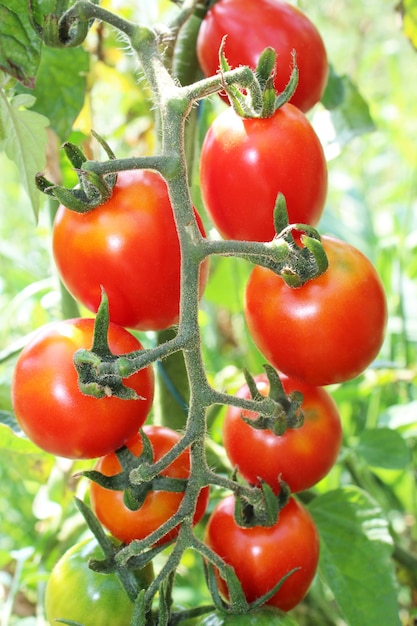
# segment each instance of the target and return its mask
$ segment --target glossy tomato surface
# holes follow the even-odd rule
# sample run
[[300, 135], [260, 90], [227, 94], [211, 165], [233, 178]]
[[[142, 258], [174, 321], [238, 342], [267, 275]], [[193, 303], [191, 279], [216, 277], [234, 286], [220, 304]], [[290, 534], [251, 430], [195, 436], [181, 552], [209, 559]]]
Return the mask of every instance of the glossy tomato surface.
[[[276, 435], [270, 430], [254, 429], [241, 418], [255, 419], [258, 414], [229, 406], [226, 412], [223, 424], [223, 443], [229, 459], [247, 481], [252, 484], [260, 484], [260, 479], [270, 485], [277, 494], [280, 490], [280, 478], [287, 483], [292, 492], [299, 492], [312, 487], [328, 473], [336, 461], [342, 443], [342, 427], [337, 407], [330, 394], [322, 388], [308, 385], [281, 375], [281, 380], [287, 394], [297, 391], [302, 392], [304, 399], [301, 407], [304, 415], [304, 423], [300, 428], [287, 429], [283, 435]], [[269, 383], [266, 374], [261, 374], [254, 377], [259, 391], [264, 395], [268, 395]], [[245, 385], [236, 393], [238, 397], [251, 398], [249, 387]]]
[[[103, 525], [110, 531], [112, 535], [122, 541], [127, 543], [135, 539], [143, 539], [156, 530], [176, 513], [183, 498], [183, 493], [162, 491], [150, 491], [147, 495], [143, 504], [139, 509], [132, 511], [125, 504], [123, 500], [123, 491], [108, 490], [91, 481], [91, 501], [94, 512]], [[180, 440], [181, 434], [166, 427], [151, 425], [146, 425], [143, 429], [150, 441], [154, 452], [154, 461], [158, 461], [166, 453]], [[179, 478], [188, 478], [190, 471], [190, 460], [189, 451], [187, 448], [174, 462], [169, 465], [162, 475]], [[112, 453], [98, 460], [95, 469], [108, 476], [112, 476], [120, 472], [121, 467], [116, 455]], [[195, 524], [200, 520], [204, 513], [208, 502], [209, 491], [208, 487], [201, 490], [197, 503], [194, 519]], [[138, 457], [143, 451], [142, 437], [138, 434], [127, 442], [128, 448]], [[175, 528], [164, 536], [162, 543], [172, 540], [177, 534], [179, 529]]]
[[[53, 225], [53, 255], [62, 280], [73, 296], [91, 311], [96, 312], [100, 302], [102, 285], [108, 296], [111, 321], [126, 327], [143, 330], [160, 330], [178, 323], [180, 291], [180, 247], [172, 210], [165, 181], [158, 173], [146, 169], [120, 172], [111, 198], [104, 204], [86, 213], [77, 213], [60, 206]], [[202, 292], [206, 281], [208, 268], [206, 262], [202, 267], [200, 286]], [[203, 228], [200, 218], [195, 214], [202, 234]]]
[[217, 611], [210, 614], [202, 618], [197, 622], [198, 626], [298, 626], [296, 621], [289, 615], [272, 607], [263, 606], [262, 608], [256, 609], [246, 614], [228, 614]]
[[325, 273], [298, 288], [291, 288], [278, 276], [271, 271], [258, 266], [254, 268], [247, 283], [245, 297], [245, 316], [251, 334], [260, 351], [275, 368], [289, 376], [312, 385], [322, 386], [345, 381], [354, 378], [364, 371], [377, 356], [383, 343], [387, 318], [387, 307], [383, 285], [373, 265], [359, 250], [347, 243], [329, 236], [323, 236], [322, 241], [329, 260], [329, 267]]
[[[40, 448], [55, 455], [70, 458], [92, 458], [101, 456], [122, 446], [144, 423], [152, 405], [154, 390], [154, 374], [150, 366], [124, 380], [126, 386], [133, 388], [142, 399], [125, 400], [114, 397], [105, 397], [98, 399], [83, 394], [78, 387], [78, 376], [73, 361], [75, 352], [81, 348], [91, 349], [93, 341], [94, 319], [79, 318], [49, 324], [40, 329], [20, 354], [15, 367], [12, 383], [12, 401], [17, 420], [25, 434]], [[110, 323], [108, 338], [111, 351], [115, 354], [123, 354], [142, 349], [140, 342], [125, 329]]]
[[200, 65], [206, 76], [217, 74], [219, 66], [219, 50], [223, 37], [227, 35], [224, 51], [229, 64], [233, 68], [246, 65], [254, 69], [265, 47], [272, 47], [277, 51], [276, 74], [274, 84], [277, 91], [282, 92], [289, 80], [292, 66], [292, 50], [296, 51], [297, 63], [299, 70], [299, 80], [297, 88], [290, 102], [305, 112], [312, 108], [320, 99], [327, 83], [328, 71], [327, 56], [323, 40], [318, 30], [307, 16], [298, 9], [287, 2], [276, 0], [221, 0], [213, 5], [202, 22], [197, 41], [197, 51]]
[[255, 118], [243, 119], [231, 108], [224, 111], [214, 120], [205, 137], [201, 152], [200, 169], [201, 191], [205, 207], [215, 226], [224, 238], [257, 241], [270, 241], [275, 236], [273, 213], [277, 196], [280, 191], [285, 196], [290, 223], [304, 223], [315, 226], [322, 215], [327, 192], [327, 165], [321, 144], [312, 126], [303, 113], [291, 104], [286, 104], [275, 112], [272, 117], [261, 119]]
[[[222, 500], [214, 509], [206, 528], [205, 541], [224, 561], [233, 567], [242, 587], [247, 600], [252, 602], [270, 590], [287, 574], [294, 568], [300, 568], [290, 575], [277, 592], [267, 603], [285, 611], [290, 610], [303, 600], [311, 584], [317, 568], [319, 555], [319, 539], [316, 527], [308, 511], [292, 497], [281, 512], [278, 522], [270, 527], [257, 526], [250, 528], [239, 527], [234, 518], [234, 496], [229, 496]], [[227, 598], [227, 589], [225, 583], [218, 574], [217, 579], [219, 590]]]
[[[57, 619], [65, 619], [87, 626], [127, 626], [130, 622], [133, 611], [133, 604], [116, 575], [112, 573], [106, 574], [95, 572], [88, 567], [89, 559], [104, 560], [104, 554], [96, 540], [92, 538], [78, 543], [68, 550], [59, 560], [52, 571], [47, 583], [45, 591], [45, 610], [49, 625], [55, 624]], [[141, 588], [150, 583], [152, 576], [152, 568], [147, 567], [142, 573], [138, 582]]]

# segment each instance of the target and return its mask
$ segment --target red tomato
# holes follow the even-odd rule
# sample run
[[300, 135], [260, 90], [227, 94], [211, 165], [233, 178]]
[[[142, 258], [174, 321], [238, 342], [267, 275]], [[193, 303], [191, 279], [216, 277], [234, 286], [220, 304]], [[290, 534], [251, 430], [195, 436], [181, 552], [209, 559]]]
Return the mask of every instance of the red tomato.
[[[180, 291], [180, 248], [171, 205], [165, 181], [157, 172], [146, 170], [120, 172], [111, 198], [104, 204], [86, 213], [78, 213], [60, 206], [53, 227], [53, 252], [56, 264], [63, 281], [73, 296], [91, 311], [96, 312], [100, 302], [102, 285], [108, 294], [110, 317], [112, 321], [126, 327], [144, 330], [160, 330], [178, 323]], [[206, 262], [202, 267], [200, 287], [202, 293], [207, 277], [208, 266]], [[201, 218], [196, 214], [200, 230], [204, 234]]]
[[[33, 442], [44, 450], [58, 456], [73, 458], [91, 458], [98, 457], [118, 448], [142, 426], [152, 405], [154, 389], [154, 379], [152, 367], [147, 367], [125, 379], [126, 386], [133, 388], [143, 399], [127, 400], [111, 397], [97, 399], [83, 394], [78, 387], [78, 377], [73, 361], [74, 353], [81, 348], [92, 348], [94, 319], [73, 319], [49, 324], [38, 331], [33, 339], [21, 352], [15, 367], [12, 383], [12, 400], [16, 417], [22, 429]], [[110, 349], [116, 355], [143, 349], [138, 340], [125, 329], [110, 323], [108, 336]]]
[[[150, 491], [147, 495], [143, 504], [137, 511], [131, 511], [123, 502], [124, 491], [108, 490], [93, 482], [90, 487], [92, 507], [97, 517], [113, 536], [126, 543], [136, 539], [143, 539], [156, 530], [176, 513], [183, 498], [183, 493], [179, 493], [163, 491]], [[143, 429], [150, 441], [153, 448], [155, 462], [164, 456], [182, 437], [179, 433], [166, 427], [151, 425], [147, 425]], [[161, 474], [165, 476], [181, 478], [188, 478], [190, 471], [190, 458], [188, 448]], [[98, 460], [95, 469], [107, 476], [111, 476], [120, 472], [121, 467], [116, 455], [112, 453]], [[202, 489], [199, 496], [193, 521], [197, 523], [203, 515], [207, 506], [209, 494], [209, 487]], [[143, 450], [142, 437], [138, 434], [126, 443], [135, 456], [140, 456]], [[177, 527], [165, 535], [161, 543], [165, 543], [175, 538], [179, 531]]]
[[[253, 428], [243, 421], [242, 417], [256, 419], [256, 413], [229, 406], [225, 415], [223, 426], [223, 441], [228, 457], [244, 478], [250, 483], [259, 485], [261, 480], [267, 483], [278, 493], [280, 489], [279, 477], [287, 483], [292, 492], [298, 492], [312, 487], [328, 473], [336, 461], [342, 443], [342, 429], [339, 414], [334, 400], [324, 389], [312, 386], [281, 376], [281, 380], [287, 394], [300, 390], [304, 398], [302, 405], [305, 420], [301, 427], [287, 430], [283, 435], [277, 436], [270, 430], [261, 430]], [[259, 391], [264, 395], [268, 395], [269, 383], [266, 374], [259, 374], [255, 379]], [[236, 393], [238, 397], [251, 398], [249, 387], [245, 385]]]
[[[242, 587], [248, 602], [252, 602], [267, 592], [294, 568], [300, 568], [286, 580], [278, 591], [266, 604], [288, 611], [301, 602], [308, 590], [316, 572], [319, 555], [319, 539], [317, 529], [308, 511], [292, 497], [282, 510], [277, 523], [270, 527], [257, 526], [250, 528], [239, 527], [234, 518], [234, 496], [229, 496], [222, 500], [214, 509], [206, 528], [205, 543], [226, 562], [233, 567]], [[217, 572], [217, 581], [220, 592], [227, 598], [227, 586]]]
[[278, 370], [295, 379], [319, 386], [346, 381], [362, 373], [378, 354], [383, 342], [387, 318], [387, 308], [383, 285], [373, 265], [359, 250], [347, 243], [326, 235], [321, 239], [329, 261], [329, 267], [325, 273], [298, 288], [290, 288], [278, 275], [257, 265], [252, 272], [246, 287], [245, 300], [245, 316], [251, 334], [258, 348], [269, 362]]
[[268, 118], [241, 118], [231, 107], [220, 114], [209, 128], [202, 147], [200, 166], [201, 191], [204, 204], [214, 224], [224, 238], [257, 241], [270, 241], [274, 236], [273, 211], [279, 191], [285, 196], [290, 223], [305, 223], [315, 226], [322, 215], [327, 192], [327, 167], [323, 149], [313, 128], [303, 113], [290, 104], [286, 104]]
[[277, 53], [275, 87], [278, 92], [282, 92], [289, 80], [292, 66], [292, 50], [296, 50], [299, 73], [299, 83], [290, 102], [305, 112], [312, 108], [320, 99], [326, 86], [328, 74], [328, 63], [325, 47], [320, 34], [308, 17], [294, 6], [279, 0], [220, 0], [211, 8], [202, 22], [197, 41], [197, 52], [200, 65], [206, 76], [214, 75], [219, 67], [219, 50], [223, 37], [227, 35], [224, 52], [229, 64], [233, 68], [246, 64], [254, 70], [265, 47], [273, 47]]

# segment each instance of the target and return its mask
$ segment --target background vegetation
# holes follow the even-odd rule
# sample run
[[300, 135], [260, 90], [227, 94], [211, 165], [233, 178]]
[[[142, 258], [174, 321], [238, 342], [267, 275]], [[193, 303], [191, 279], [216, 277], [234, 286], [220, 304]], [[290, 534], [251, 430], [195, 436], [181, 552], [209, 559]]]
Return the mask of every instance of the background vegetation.
[[[318, 105], [310, 116], [323, 142], [329, 161], [329, 195], [319, 231], [331, 233], [359, 247], [375, 264], [383, 280], [389, 303], [389, 326], [379, 361], [359, 378], [331, 389], [342, 415], [345, 439], [339, 463], [314, 491], [322, 495], [340, 486], [357, 486], [365, 490], [387, 524], [394, 541], [396, 591], [402, 624], [410, 626], [417, 620], [416, 518], [417, 356], [417, 118], [417, 56], [405, 33], [397, 1], [381, 0], [354, 3], [343, 0], [298, 1], [322, 33], [339, 86], [343, 91], [342, 106], [328, 108]], [[85, 483], [71, 478], [80, 465], [44, 454], [5, 425], [0, 425], [0, 625], [39, 626], [43, 624], [42, 591], [51, 567], [62, 552], [87, 531], [72, 502], [73, 494], [84, 495]], [[22, 179], [22, 171], [2, 153], [0, 157], [0, 412], [6, 424], [10, 417], [10, 381], [16, 354], [33, 330], [72, 311], [62, 307], [62, 295], [50, 253], [51, 206], [43, 199], [36, 221]], [[48, 146], [56, 157], [59, 143], [68, 138], [95, 151], [87, 136], [91, 127], [106, 138], [118, 157], [149, 153], [155, 145], [152, 111], [133, 59], [125, 54], [114, 35], [96, 30], [88, 38], [88, 53], [81, 52], [78, 61], [84, 68], [87, 88], [85, 103], [72, 128], [57, 126]], [[241, 310], [243, 289], [249, 268], [242, 260], [219, 260], [212, 266], [212, 276], [202, 304], [201, 318], [206, 366], [217, 386], [233, 390], [241, 381], [242, 365], [259, 372], [263, 360], [248, 337]], [[317, 579], [307, 601], [296, 614], [301, 624], [346, 625], [329, 591]], [[107, 0], [102, 4], [140, 21], [165, 20], [174, 9], [170, 1]], [[208, 599], [199, 564], [190, 553], [182, 564], [177, 602], [189, 604]], [[54, 99], [62, 79], [57, 72], [55, 83], [47, 82], [38, 87], [38, 97], [67, 110], [76, 103], [74, 92]], [[201, 141], [205, 126], [223, 105], [214, 99], [200, 106]], [[218, 451], [222, 413], [209, 416], [214, 451]], [[194, 166], [193, 191], [196, 204], [201, 207], [198, 191], [198, 166]], [[358, 565], [358, 576], [375, 566], [363, 556]], [[342, 502], [337, 523], [344, 523], [349, 516], [347, 504]], [[59, 155], [64, 181], [72, 181], [72, 173]], [[49, 66], [49, 82], [54, 78], [52, 59], [42, 59]], [[140, 337], [149, 346], [156, 339], [151, 333]]]

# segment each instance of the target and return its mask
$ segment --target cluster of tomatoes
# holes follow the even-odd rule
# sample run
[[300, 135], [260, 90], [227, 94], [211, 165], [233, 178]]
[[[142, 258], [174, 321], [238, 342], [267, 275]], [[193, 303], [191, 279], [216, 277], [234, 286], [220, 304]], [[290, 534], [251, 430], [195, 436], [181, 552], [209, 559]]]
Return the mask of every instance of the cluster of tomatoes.
[[[283, 480], [293, 494], [310, 488], [325, 476], [336, 461], [343, 437], [337, 407], [324, 386], [349, 380], [362, 372], [378, 354], [383, 340], [387, 312], [383, 288], [375, 270], [363, 253], [345, 242], [326, 235], [321, 239], [329, 261], [328, 271], [300, 287], [292, 288], [271, 270], [255, 265], [246, 287], [244, 313], [252, 337], [265, 358], [281, 374], [285, 393], [302, 392], [304, 424], [278, 435], [249, 425], [256, 415], [229, 406], [224, 419], [224, 445], [233, 465], [250, 485], [268, 484], [278, 496]], [[225, 34], [225, 54], [232, 67], [246, 64], [254, 68], [262, 51], [269, 45], [278, 52], [274, 86], [280, 93], [288, 82], [293, 48], [297, 53], [299, 82], [292, 99], [267, 117], [242, 118], [230, 106], [215, 119], [202, 145], [200, 174], [202, 199], [212, 221], [222, 238], [266, 242], [275, 238], [273, 211], [278, 192], [285, 196], [290, 222], [316, 225], [321, 217], [327, 193], [327, 165], [321, 144], [305, 113], [319, 101], [325, 87], [328, 69], [325, 49], [319, 33], [303, 13], [281, 0], [219, 0], [209, 11], [202, 23], [197, 44], [200, 66], [208, 76], [218, 70], [218, 51]], [[60, 276], [70, 292], [86, 309], [97, 312], [103, 287], [109, 299], [109, 348], [115, 356], [143, 349], [129, 329], [159, 331], [179, 322], [180, 283], [180, 246], [166, 183], [157, 172], [146, 170], [120, 171], [111, 199], [96, 209], [81, 214], [60, 206], [53, 228], [53, 254]], [[12, 388], [14, 411], [23, 431], [41, 448], [55, 455], [76, 459], [97, 459], [96, 470], [109, 477], [122, 471], [116, 451], [124, 445], [137, 457], [144, 451], [144, 440], [138, 432], [142, 427], [157, 461], [179, 441], [180, 434], [164, 426], [144, 425], [153, 404], [154, 374], [151, 365], [130, 376], [125, 383], [137, 393], [138, 399], [96, 398], [81, 393], [73, 363], [74, 352], [92, 346], [94, 319], [82, 318], [53, 323], [40, 330], [18, 357]], [[269, 603], [287, 612], [303, 599], [316, 572], [319, 552], [318, 532], [307, 510], [292, 496], [280, 512], [278, 521], [272, 526], [240, 527], [234, 518], [234, 496], [225, 497], [209, 517], [204, 541], [234, 568], [249, 603], [262, 595], [293, 570]], [[146, 537], [177, 512], [183, 493], [151, 491], [137, 511], [127, 507], [121, 490], [111, 490], [91, 482], [91, 505], [101, 523], [122, 543]], [[165, 470], [165, 476], [187, 479], [191, 469], [187, 449]], [[200, 492], [193, 523], [200, 521], [208, 505], [208, 487]], [[254, 377], [260, 394], [269, 395], [269, 382], [264, 374]], [[200, 271], [200, 296], [209, 277], [206, 260]], [[247, 384], [237, 394], [242, 397], [252, 397]], [[227, 598], [225, 582], [218, 576], [219, 590]], [[201, 233], [205, 235], [200, 215], [194, 211]], [[174, 539], [177, 528], [163, 538], [164, 542]], [[245, 37], [250, 29], [257, 37]]]
[[[244, 314], [252, 338], [266, 360], [282, 373], [282, 383], [288, 395], [297, 390], [303, 394], [304, 425], [280, 435], [249, 425], [258, 416], [232, 407], [228, 407], [223, 424], [224, 447], [232, 463], [250, 484], [266, 483], [278, 494], [283, 480], [294, 494], [312, 487], [327, 474], [336, 461], [342, 441], [342, 429], [337, 407], [324, 386], [349, 380], [360, 374], [378, 354], [383, 341], [387, 315], [383, 286], [373, 266], [361, 252], [347, 243], [330, 236], [322, 236], [322, 242], [329, 264], [325, 273], [300, 287], [292, 288], [273, 271], [258, 265], [252, 271], [245, 290]], [[254, 67], [263, 49], [269, 45], [277, 51], [276, 89], [282, 90], [289, 79], [292, 47], [296, 50], [300, 81], [291, 100], [267, 117], [241, 118], [231, 106], [216, 118], [205, 137], [201, 155], [201, 188], [204, 205], [223, 238], [269, 242], [275, 235], [272, 210], [278, 193], [284, 193], [290, 223], [317, 224], [323, 212], [327, 191], [327, 167], [321, 144], [305, 113], [320, 100], [326, 83], [328, 68], [325, 48], [318, 32], [304, 14], [286, 3], [267, 0], [257, 3], [238, 0], [221, 0], [211, 9], [200, 31], [198, 46], [200, 63], [207, 74], [216, 70], [215, 50], [226, 33], [224, 52], [230, 65], [247, 64]], [[212, 548], [234, 567], [247, 598], [252, 601], [261, 596], [292, 569], [297, 569], [267, 603], [288, 611], [303, 599], [315, 575], [319, 554], [319, 541], [315, 524], [305, 509], [293, 496], [280, 512], [277, 524], [267, 527], [241, 528], [234, 518], [234, 496], [229, 496], [214, 509], [206, 529], [206, 540]], [[268, 396], [269, 380], [263, 373], [254, 378], [259, 392]], [[250, 386], [246, 385], [237, 392], [242, 397], [251, 398]], [[257, 32], [246, 46], [245, 31]], [[225, 583], [218, 577], [219, 588], [226, 594]]]

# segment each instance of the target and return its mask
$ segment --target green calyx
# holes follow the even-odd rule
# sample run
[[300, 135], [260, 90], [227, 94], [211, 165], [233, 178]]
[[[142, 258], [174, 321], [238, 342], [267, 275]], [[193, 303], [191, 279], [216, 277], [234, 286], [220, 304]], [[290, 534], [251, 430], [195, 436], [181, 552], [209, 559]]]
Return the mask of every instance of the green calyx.
[[288, 213], [285, 198], [282, 193], [278, 193], [274, 210], [274, 223], [276, 235], [273, 240], [264, 245], [268, 248], [268, 255], [263, 254], [241, 255], [241, 256], [256, 264], [267, 268], [273, 271], [283, 279], [289, 287], [296, 288], [300, 287], [310, 280], [316, 278], [325, 272], [328, 267], [328, 260], [322, 244], [320, 235], [314, 227], [306, 224], [289, 224]]
[[85, 470], [82, 475], [108, 490], [124, 491], [124, 502], [127, 508], [133, 511], [138, 510], [143, 504], [147, 495], [151, 491], [167, 491], [179, 493], [184, 491], [187, 485], [186, 479], [168, 477], [157, 474], [152, 471], [153, 457], [153, 450], [149, 439], [141, 429], [140, 433], [143, 444], [143, 449], [140, 456], [136, 456], [125, 446], [116, 451], [116, 454], [122, 469], [118, 474], [107, 476], [96, 470]]
[[[106, 293], [102, 290], [101, 302], [97, 312], [94, 327], [93, 344], [91, 349], [78, 349], [74, 356], [74, 364], [77, 371], [79, 388], [84, 394], [92, 396], [98, 399], [106, 397], [115, 397], [123, 399], [143, 399], [136, 391], [124, 384], [123, 377], [132, 374], [127, 371], [129, 360], [122, 357], [122, 370], [120, 373], [113, 367], [120, 357], [113, 355], [108, 344], [108, 333], [109, 321], [108, 299]], [[111, 367], [106, 371], [107, 364]]]
[[[301, 407], [303, 399], [303, 395], [297, 391], [287, 395], [284, 390], [282, 383], [278, 374], [274, 368], [267, 364], [263, 364], [270, 386], [268, 397], [275, 403], [275, 408], [272, 415], [267, 415], [260, 413], [256, 419], [242, 417], [243, 421], [255, 429], [270, 430], [277, 436], [283, 435], [288, 428], [297, 428], [303, 425], [304, 417]], [[251, 395], [254, 400], [262, 400], [265, 398], [258, 391], [255, 380], [249, 372], [244, 372], [246, 382], [249, 388]]]
[[287, 503], [290, 497], [290, 489], [284, 481], [280, 481], [280, 490], [277, 495], [268, 484], [262, 481], [260, 487], [252, 487], [249, 493], [245, 491], [244, 495], [235, 495], [235, 509], [234, 514], [236, 522], [240, 527], [247, 528], [251, 528], [257, 526], [269, 527], [275, 525], [278, 521], [280, 512]]
[[[68, 189], [60, 185], [56, 185], [44, 177], [40, 172], [36, 177], [36, 184], [39, 190], [48, 195], [55, 197], [62, 205], [71, 210], [82, 213], [89, 211], [101, 205], [111, 198], [114, 186], [117, 180], [117, 174], [112, 173], [110, 174], [100, 175], [93, 171], [90, 166], [87, 158], [77, 145], [66, 142], [63, 147], [67, 157], [73, 166], [79, 180], [79, 184], [77, 188], [73, 189]], [[93, 137], [98, 141], [105, 151], [110, 160], [116, 159], [115, 155], [103, 138], [93, 131], [92, 132]]]
[[[237, 85], [223, 85], [232, 106], [237, 114], [245, 118], [269, 118], [281, 107], [288, 102], [294, 93], [298, 83], [299, 72], [297, 66], [295, 49], [292, 53], [293, 66], [289, 82], [281, 93], [277, 94], [275, 90], [274, 83], [276, 68], [276, 51], [271, 47], [267, 47], [261, 54], [256, 68], [253, 74], [253, 80], [243, 93]], [[225, 37], [219, 50], [220, 69], [222, 74], [231, 69], [224, 54]]]

